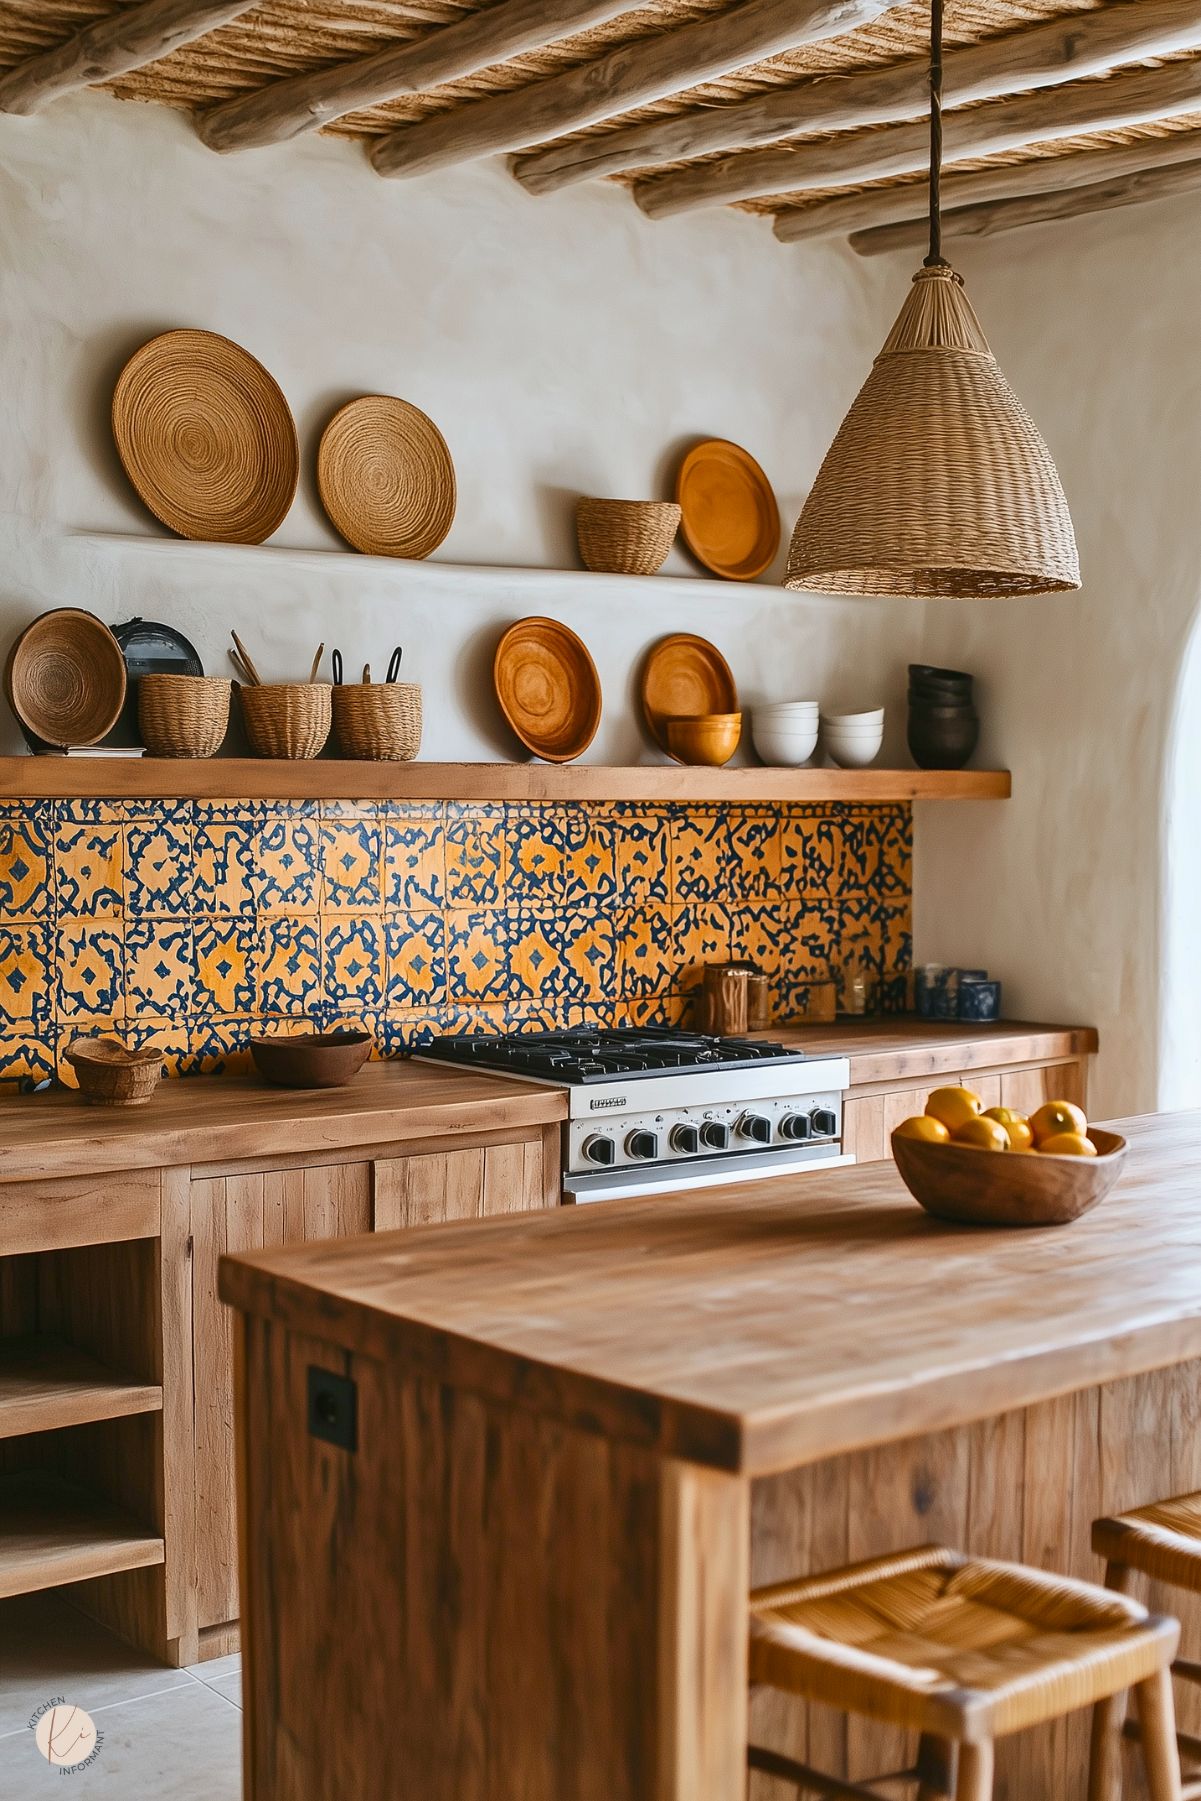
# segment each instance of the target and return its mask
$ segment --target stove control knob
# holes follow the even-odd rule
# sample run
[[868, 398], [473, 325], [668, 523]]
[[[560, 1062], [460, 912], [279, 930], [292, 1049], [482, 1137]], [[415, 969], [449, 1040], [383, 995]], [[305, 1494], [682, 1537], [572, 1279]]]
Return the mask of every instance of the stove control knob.
[[748, 1113], [743, 1115], [738, 1122], [738, 1129], [740, 1136], [750, 1139], [761, 1144], [770, 1144], [772, 1136], [772, 1124], [769, 1118]]
[[701, 1140], [705, 1147], [712, 1150], [723, 1151], [728, 1148], [729, 1140], [729, 1128], [725, 1123], [718, 1121], [706, 1121], [701, 1128]]
[[669, 1138], [672, 1150], [688, 1155], [696, 1155], [700, 1149], [701, 1137], [700, 1132], [695, 1125], [681, 1123], [672, 1127]]
[[838, 1130], [838, 1121], [837, 1114], [831, 1109], [819, 1107], [813, 1110], [809, 1116], [813, 1132], [816, 1136], [825, 1137], [832, 1137], [836, 1135]]
[[590, 1136], [583, 1142], [582, 1153], [591, 1163], [601, 1166], [611, 1166], [615, 1159], [615, 1147], [612, 1139], [603, 1135], [595, 1134]]
[[790, 1141], [807, 1140], [811, 1134], [811, 1123], [808, 1116], [801, 1114], [787, 1114], [780, 1121], [779, 1127], [782, 1138]]
[[626, 1141], [626, 1151], [629, 1156], [642, 1160], [654, 1159], [658, 1154], [658, 1135], [650, 1130], [637, 1130], [630, 1133]]

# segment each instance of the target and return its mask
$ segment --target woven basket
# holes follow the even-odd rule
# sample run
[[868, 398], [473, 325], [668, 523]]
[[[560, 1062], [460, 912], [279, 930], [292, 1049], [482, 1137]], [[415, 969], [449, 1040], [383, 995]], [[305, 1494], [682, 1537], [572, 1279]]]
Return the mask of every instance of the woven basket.
[[681, 509], [675, 502], [649, 502], [581, 497], [577, 502], [576, 515], [577, 537], [581, 558], [587, 568], [595, 572], [652, 575], [661, 568], [671, 548], [680, 521]]
[[143, 744], [152, 756], [174, 758], [212, 758], [223, 743], [228, 726], [232, 682], [227, 678], [155, 673], [142, 675], [138, 687], [138, 718]]
[[341, 748], [350, 759], [375, 760], [412, 761], [419, 753], [422, 728], [422, 702], [420, 685], [412, 683], [337, 685], [332, 691], [334, 725]]
[[76, 1073], [82, 1098], [93, 1105], [128, 1106], [146, 1104], [158, 1091], [163, 1062], [162, 1052], [151, 1048], [128, 1050], [118, 1039], [102, 1036], [76, 1038], [65, 1050], [65, 1057]]
[[266, 758], [297, 760], [314, 758], [319, 755], [329, 736], [331, 725], [331, 688], [325, 684], [280, 683], [241, 686], [239, 690], [248, 739], [255, 755]]
[[432, 420], [418, 408], [396, 397], [365, 395], [345, 405], [330, 421], [319, 442], [317, 469], [321, 501], [334, 527], [353, 547], [367, 554], [423, 559], [443, 542], [453, 523], [456, 506], [456, 479], [448, 446]]
[[57, 747], [88, 746], [101, 740], [119, 720], [125, 698], [126, 672], [122, 649], [109, 628], [87, 611], [65, 608], [46, 612], [28, 626], [13, 645], [5, 671], [5, 689], [12, 710], [26, 731], [42, 742]]

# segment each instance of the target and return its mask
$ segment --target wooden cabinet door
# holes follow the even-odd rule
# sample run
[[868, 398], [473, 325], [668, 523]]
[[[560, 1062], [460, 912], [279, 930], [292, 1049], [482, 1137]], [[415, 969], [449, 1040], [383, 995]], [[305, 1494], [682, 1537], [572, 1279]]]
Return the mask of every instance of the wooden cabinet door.
[[195, 1486], [195, 1528], [198, 1623], [201, 1629], [238, 1619], [236, 1508], [233, 1427], [232, 1313], [217, 1297], [217, 1267], [220, 1256], [301, 1240], [340, 1236], [369, 1231], [371, 1222], [371, 1167], [366, 1163], [235, 1175], [192, 1181]]
[[1002, 1104], [1024, 1113], [1032, 1113], [1047, 1100], [1066, 1100], [1082, 1107], [1086, 1105], [1086, 1066], [1081, 1059], [1060, 1064], [1003, 1072], [1001, 1078]]
[[996, 1073], [968, 1072], [928, 1079], [921, 1088], [888, 1089], [857, 1096], [852, 1089], [844, 1105], [844, 1149], [862, 1163], [884, 1160], [891, 1156], [891, 1133], [904, 1119], [924, 1112], [927, 1096], [936, 1087], [964, 1085], [977, 1094], [985, 1108], [1003, 1104], [1003, 1078]]
[[547, 1204], [543, 1173], [543, 1145], [540, 1139], [378, 1160], [374, 1165], [374, 1230], [386, 1230], [539, 1209]]

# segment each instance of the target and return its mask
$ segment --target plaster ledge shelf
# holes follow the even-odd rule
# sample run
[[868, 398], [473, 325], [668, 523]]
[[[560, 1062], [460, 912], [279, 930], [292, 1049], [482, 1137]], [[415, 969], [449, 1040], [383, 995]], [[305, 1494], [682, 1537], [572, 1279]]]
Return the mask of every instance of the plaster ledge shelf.
[[936, 771], [871, 769], [862, 770], [653, 766], [610, 767], [596, 764], [383, 762], [373, 763], [326, 758], [293, 762], [237, 758], [198, 760], [18, 756], [0, 759], [0, 799], [162, 798], [167, 799], [376, 799], [423, 801], [764, 802], [801, 804], [909, 802], [919, 800], [1007, 799], [1012, 791], [1010, 773], [993, 770]]

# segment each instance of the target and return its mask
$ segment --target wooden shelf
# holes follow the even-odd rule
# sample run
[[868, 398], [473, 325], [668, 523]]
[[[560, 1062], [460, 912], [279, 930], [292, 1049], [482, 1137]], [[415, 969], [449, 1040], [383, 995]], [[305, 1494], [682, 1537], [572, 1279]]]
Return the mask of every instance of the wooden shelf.
[[125, 1510], [77, 1486], [41, 1472], [26, 1472], [0, 1479], [0, 1598], [164, 1562], [164, 1542]]
[[162, 1410], [162, 1390], [158, 1385], [137, 1383], [112, 1371], [85, 1351], [52, 1336], [32, 1335], [0, 1341], [0, 1439], [143, 1413]]
[[695, 768], [672, 765], [613, 767], [592, 764], [494, 763], [370, 763], [330, 759], [296, 762], [230, 758], [206, 760], [21, 757], [0, 758], [0, 798], [63, 798], [270, 799], [373, 798], [420, 801], [574, 801], [868, 803], [1009, 798], [1012, 789], [1009, 772], [995, 770], [938, 771], [870, 769]]

